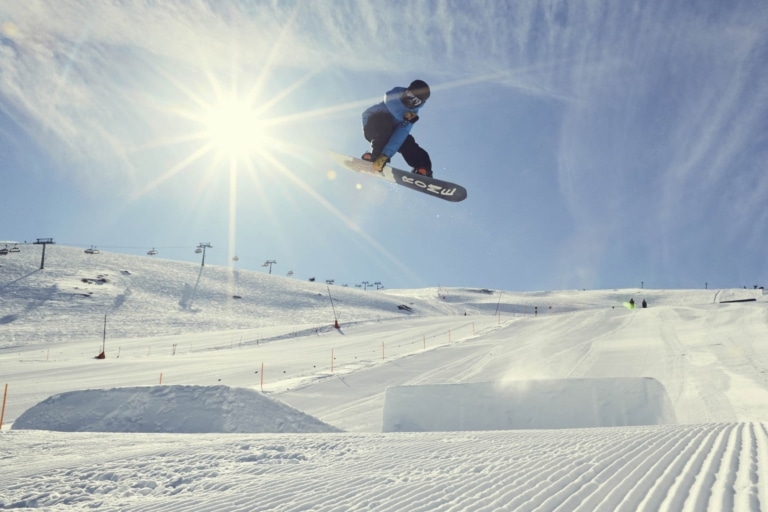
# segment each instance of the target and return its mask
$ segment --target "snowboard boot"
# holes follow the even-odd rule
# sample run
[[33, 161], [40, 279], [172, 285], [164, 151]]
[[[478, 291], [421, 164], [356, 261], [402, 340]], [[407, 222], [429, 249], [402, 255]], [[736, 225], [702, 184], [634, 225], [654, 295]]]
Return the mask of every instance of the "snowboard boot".
[[[381, 172], [384, 166], [389, 162], [389, 158], [382, 154], [374, 159], [371, 152], [365, 152], [361, 157], [362, 160], [367, 161], [372, 163], [375, 171]], [[376, 169], [378, 165], [380, 168]]]
[[433, 175], [432, 171], [428, 169], [423, 167], [418, 167], [420, 168], [414, 168], [412, 171], [413, 173], [428, 177], [433, 177]]

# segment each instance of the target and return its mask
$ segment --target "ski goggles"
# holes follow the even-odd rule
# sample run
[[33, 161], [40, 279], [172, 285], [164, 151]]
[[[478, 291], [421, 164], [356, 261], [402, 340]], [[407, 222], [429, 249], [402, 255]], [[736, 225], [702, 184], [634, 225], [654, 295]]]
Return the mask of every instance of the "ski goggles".
[[422, 100], [415, 95], [410, 91], [406, 89], [404, 98], [404, 102], [407, 106], [412, 108], [417, 107], [423, 103]]

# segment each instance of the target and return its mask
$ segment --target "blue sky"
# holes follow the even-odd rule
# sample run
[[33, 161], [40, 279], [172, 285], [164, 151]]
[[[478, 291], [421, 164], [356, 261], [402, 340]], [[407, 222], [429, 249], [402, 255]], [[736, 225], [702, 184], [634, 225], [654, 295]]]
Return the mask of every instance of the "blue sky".
[[[52, 237], [59, 243], [141, 255], [154, 246], [161, 257], [198, 262], [194, 249], [198, 242], [211, 242], [206, 263], [229, 265], [259, 270], [266, 259], [277, 260], [272, 272], [351, 285], [376, 280], [388, 287], [468, 286], [524, 290], [633, 287], [684, 288], [767, 285], [768, 109], [768, 11], [762, 1], [633, 2], [331, 1], [308, 2], [120, 1], [0, 2], [0, 241]], [[327, 149], [359, 156], [365, 149], [359, 114], [394, 85], [406, 85], [416, 77], [430, 83], [433, 93], [412, 133], [431, 154], [436, 176], [465, 185], [470, 195], [464, 203], [450, 204], [341, 169], [326, 156]], [[398, 155], [392, 165], [406, 166]]]

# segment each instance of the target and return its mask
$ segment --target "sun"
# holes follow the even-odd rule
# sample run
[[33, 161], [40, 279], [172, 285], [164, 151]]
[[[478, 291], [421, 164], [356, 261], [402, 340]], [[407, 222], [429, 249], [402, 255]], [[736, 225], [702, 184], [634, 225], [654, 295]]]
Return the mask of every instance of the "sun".
[[187, 147], [180, 152], [180, 159], [137, 192], [134, 197], [140, 197], [183, 172], [202, 165], [207, 167], [206, 176], [211, 177], [223, 172], [235, 172], [239, 169], [248, 172], [262, 167], [261, 163], [274, 159], [273, 153], [281, 150], [285, 143], [274, 135], [275, 126], [280, 120], [270, 116], [270, 111], [279, 100], [284, 98], [284, 92], [273, 97], [264, 94], [264, 79], [256, 78], [250, 87], [243, 88], [241, 77], [235, 75], [229, 82], [223, 81], [212, 70], [205, 70], [206, 81], [195, 83], [180, 78], [165, 70], [159, 69], [158, 73], [176, 90], [178, 100], [173, 104], [155, 102], [150, 104], [160, 113], [182, 121], [189, 129], [148, 142], [141, 149], [159, 148]]
[[262, 114], [251, 102], [239, 98], [235, 96], [220, 98], [215, 102], [204, 107], [204, 112], [200, 119], [207, 142], [220, 158], [241, 160], [245, 160], [268, 149], [272, 139], [267, 135], [266, 125], [267, 121]]

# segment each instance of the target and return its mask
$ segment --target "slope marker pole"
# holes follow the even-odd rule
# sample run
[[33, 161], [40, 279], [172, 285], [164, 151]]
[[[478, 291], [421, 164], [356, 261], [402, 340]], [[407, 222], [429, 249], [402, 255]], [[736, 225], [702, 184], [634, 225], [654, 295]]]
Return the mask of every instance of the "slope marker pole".
[[2, 429], [4, 414], [5, 409], [6, 405], [7, 393], [8, 389], [8, 385], [6, 382], [4, 393], [2, 405], [2, 409], [0, 411], [0, 430]]

